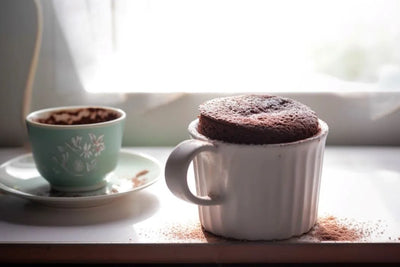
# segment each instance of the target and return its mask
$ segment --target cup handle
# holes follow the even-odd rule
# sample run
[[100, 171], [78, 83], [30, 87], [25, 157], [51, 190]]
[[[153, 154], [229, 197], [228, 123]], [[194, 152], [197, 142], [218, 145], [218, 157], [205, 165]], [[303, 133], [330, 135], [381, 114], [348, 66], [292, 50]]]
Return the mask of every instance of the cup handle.
[[201, 152], [206, 151], [216, 151], [216, 146], [210, 142], [193, 139], [184, 141], [177, 145], [170, 155], [166, 163], [165, 172], [165, 177], [168, 188], [177, 197], [189, 202], [200, 205], [206, 206], [213, 205], [217, 205], [221, 203], [222, 199], [217, 196], [209, 197], [203, 197], [194, 195], [190, 190], [187, 181], [187, 171], [190, 164], [194, 157]]

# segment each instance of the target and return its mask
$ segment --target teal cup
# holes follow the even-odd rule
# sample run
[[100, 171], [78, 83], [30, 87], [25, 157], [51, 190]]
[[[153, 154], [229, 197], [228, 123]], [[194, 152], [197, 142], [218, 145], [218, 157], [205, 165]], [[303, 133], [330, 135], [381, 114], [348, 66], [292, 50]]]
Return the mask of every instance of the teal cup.
[[73, 106], [71, 107], [62, 107], [39, 110], [31, 113], [26, 117], [26, 123], [33, 156], [36, 167], [43, 178], [48, 181], [52, 189], [60, 191], [73, 192], [96, 190], [106, 185], [106, 176], [116, 168], [121, 147], [126, 113], [122, 110], [110, 107], [86, 106]]

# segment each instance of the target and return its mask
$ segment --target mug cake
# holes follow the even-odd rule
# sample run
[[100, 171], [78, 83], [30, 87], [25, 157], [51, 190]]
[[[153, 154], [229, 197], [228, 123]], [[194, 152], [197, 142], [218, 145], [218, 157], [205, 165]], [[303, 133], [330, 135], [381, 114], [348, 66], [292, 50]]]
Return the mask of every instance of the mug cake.
[[232, 143], [247, 144], [271, 144], [291, 142], [308, 138], [318, 133], [319, 130], [317, 114], [307, 106], [297, 101], [285, 97], [265, 95], [241, 95], [212, 99], [202, 104], [199, 108], [200, 113], [199, 120], [198, 131], [202, 134], [212, 139], [220, 140]]
[[[207, 231], [219, 236], [243, 240], [268, 240], [285, 239], [305, 233], [315, 225], [317, 219], [319, 192], [325, 143], [328, 132], [328, 125], [317, 117], [316, 113], [307, 106], [292, 99], [277, 96], [261, 95], [239, 95], [212, 99], [199, 106], [200, 115], [188, 125], [188, 129], [191, 139], [184, 141], [177, 145], [168, 158], [165, 170], [165, 177], [168, 188], [178, 197], [199, 206], [199, 219], [203, 228]], [[196, 185], [196, 194], [189, 189], [187, 173], [192, 159]]]

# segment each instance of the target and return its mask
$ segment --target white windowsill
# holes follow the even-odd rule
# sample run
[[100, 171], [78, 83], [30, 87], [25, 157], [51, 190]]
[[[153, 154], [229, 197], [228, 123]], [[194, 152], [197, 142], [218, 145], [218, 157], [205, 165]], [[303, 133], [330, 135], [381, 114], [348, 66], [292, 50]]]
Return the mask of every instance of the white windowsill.
[[[135, 261], [150, 262], [155, 259], [165, 262], [184, 261], [211, 262], [218, 252], [220, 262], [242, 261], [249, 262], [278, 260], [279, 255], [287, 255], [279, 260], [287, 262], [292, 260], [335, 262], [347, 261], [370, 262], [400, 260], [400, 198], [398, 191], [400, 184], [400, 147], [362, 147], [328, 146], [325, 153], [320, 199], [319, 216], [330, 215], [340, 218], [346, 218], [359, 224], [365, 223], [369, 228], [373, 227], [373, 233], [364, 240], [353, 242], [320, 242], [307, 235], [289, 240], [277, 242], [240, 242], [216, 238], [193, 237], [193, 240], [183, 239], [176, 234], [171, 233], [172, 226], [176, 226], [189, 225], [196, 226], [198, 221], [197, 207], [178, 199], [170, 193], [165, 183], [163, 173], [157, 183], [138, 193], [100, 207], [86, 208], [85, 212], [94, 214], [90, 221], [78, 221], [73, 217], [83, 211], [73, 209], [51, 208], [32, 203], [12, 196], [0, 195], [0, 252], [4, 249], [1, 245], [29, 245], [30, 249], [39, 251], [44, 248], [37, 244], [44, 243], [55, 250], [46, 250], [46, 256], [37, 256], [35, 260], [58, 259], [66, 259], [70, 261], [80, 261], [68, 256], [58, 254], [56, 244], [85, 244], [91, 249], [96, 250], [95, 245], [109, 245], [108, 249], [120, 257], [121, 262]], [[128, 147], [131, 151], [145, 153], [159, 160], [163, 168], [172, 147]], [[28, 152], [23, 148], [1, 149], [0, 159], [2, 163], [13, 157]], [[25, 253], [6, 256], [12, 261], [20, 261], [24, 259], [33, 259], [31, 254]], [[227, 252], [236, 246], [250, 253], [241, 257]], [[102, 259], [104, 255], [93, 253], [82, 257], [94, 261]], [[166, 255], [164, 252], [173, 247], [179, 253], [179, 257]], [[201, 253], [185, 253], [185, 249], [194, 244], [193, 250]], [[331, 253], [315, 253], [322, 248]], [[24, 222], [26, 218], [37, 218], [29, 223]], [[18, 251], [18, 246], [14, 246], [7, 249]], [[72, 218], [74, 223], [70, 225], [65, 224]], [[126, 245], [123, 249], [112, 244]], [[67, 248], [74, 252], [74, 245]], [[0, 258], [6, 257], [4, 253], [0, 253]], [[146, 256], [146, 251], [155, 254]], [[267, 253], [273, 251], [277, 254], [272, 255]], [[213, 249], [207, 250], [210, 245]]]

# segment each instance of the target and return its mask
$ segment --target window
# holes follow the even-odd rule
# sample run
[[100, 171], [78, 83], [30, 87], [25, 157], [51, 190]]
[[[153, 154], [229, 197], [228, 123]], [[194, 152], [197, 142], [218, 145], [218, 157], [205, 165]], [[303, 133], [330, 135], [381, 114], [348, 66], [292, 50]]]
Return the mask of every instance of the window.
[[186, 125], [198, 115], [197, 107], [200, 103], [213, 97], [250, 92], [282, 95], [294, 98], [310, 106], [331, 127], [327, 144], [348, 145], [366, 144], [383, 145], [400, 145], [400, 61], [400, 2], [396, 0], [300, 0], [249, 1], [245, 0], [92, 0], [80, 1], [58, 0], [42, 0], [43, 20], [43, 38], [38, 66], [33, 89], [31, 110], [47, 107], [85, 104], [108, 105], [123, 108], [128, 114], [124, 145], [172, 145], [187, 138]]
[[303, 0], [248, 1], [244, 0], [169, 0], [141, 0], [137, 1], [121, 0], [93, 0], [79, 1], [56, 0], [51, 1], [61, 32], [59, 38], [63, 38], [83, 89], [88, 92], [240, 92], [247, 91], [262, 92], [268, 90], [282, 92], [305, 91], [366, 91], [373, 90], [386, 91], [399, 90], [400, 74], [400, 2], [396, 0], [334, 0], [329, 1]]

